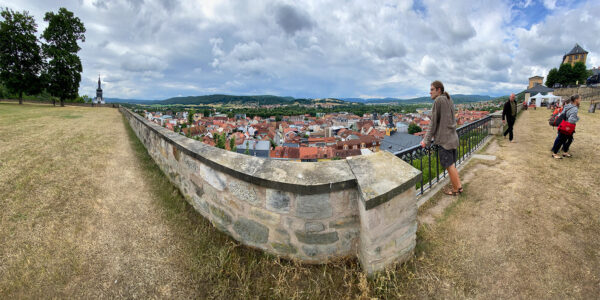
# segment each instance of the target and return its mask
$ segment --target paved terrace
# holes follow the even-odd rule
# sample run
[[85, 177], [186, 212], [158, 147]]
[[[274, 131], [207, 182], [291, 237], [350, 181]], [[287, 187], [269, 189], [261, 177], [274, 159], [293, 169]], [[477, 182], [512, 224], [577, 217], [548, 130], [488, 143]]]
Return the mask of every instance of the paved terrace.
[[417, 248], [414, 259], [367, 280], [355, 260], [320, 266], [298, 265], [243, 247], [215, 229], [188, 205], [153, 164], [116, 109], [75, 107], [55, 108], [45, 105], [22, 105], [0, 103], [0, 294], [8, 298], [70, 297], [183, 298], [350, 298], [365, 297], [396, 298], [402, 296], [410, 298], [596, 298], [600, 293], [600, 172], [600, 114], [587, 114], [587, 107], [582, 107], [571, 159], [552, 160], [549, 151], [556, 132], [547, 125], [548, 109], [524, 111], [515, 125], [515, 144], [496, 137], [481, 153], [496, 156], [494, 161], [473, 159], [461, 172], [466, 193], [457, 198], [435, 196], [420, 208]]

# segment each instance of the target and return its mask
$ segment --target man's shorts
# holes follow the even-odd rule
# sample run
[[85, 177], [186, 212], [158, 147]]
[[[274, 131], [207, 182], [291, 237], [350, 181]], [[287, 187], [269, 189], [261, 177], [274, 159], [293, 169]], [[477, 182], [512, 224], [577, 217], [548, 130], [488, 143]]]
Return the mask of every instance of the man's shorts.
[[455, 163], [457, 158], [457, 150], [455, 149], [447, 150], [440, 146], [438, 150], [439, 161], [444, 169], [448, 169], [447, 168]]

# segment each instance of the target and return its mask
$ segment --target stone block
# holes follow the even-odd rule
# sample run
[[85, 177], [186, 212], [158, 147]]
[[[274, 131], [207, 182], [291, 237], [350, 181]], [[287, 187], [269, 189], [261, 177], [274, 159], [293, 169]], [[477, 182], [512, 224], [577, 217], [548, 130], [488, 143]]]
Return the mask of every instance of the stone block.
[[306, 244], [319, 244], [317, 245], [331, 244], [336, 242], [340, 239], [337, 232], [319, 233], [308, 233], [300, 231], [296, 231], [295, 234], [299, 242]]
[[330, 202], [333, 208], [334, 215], [343, 214], [347, 213], [349, 211], [357, 211], [358, 191], [355, 189], [347, 189], [343, 190], [337, 191], [330, 193]]
[[305, 232], [310, 233], [320, 232], [324, 230], [325, 230], [325, 226], [323, 223], [317, 222], [309, 222], [305, 223]]
[[266, 205], [267, 209], [273, 211], [281, 213], [289, 213], [290, 199], [291, 198], [290, 194], [279, 190], [267, 189], [266, 192]]
[[360, 225], [359, 215], [352, 215], [346, 217], [340, 218], [336, 220], [334, 220], [329, 223], [329, 227], [338, 229], [341, 228], [358, 228]]
[[180, 161], [180, 152], [175, 145], [171, 145], [172, 149], [172, 151], [173, 157], [174, 157], [176, 161]]
[[281, 216], [277, 214], [264, 209], [259, 208], [255, 207], [251, 207], [250, 210], [250, 214], [254, 216], [262, 222], [269, 224], [269, 225], [278, 226], [280, 223]]
[[331, 217], [333, 213], [331, 205], [329, 201], [329, 194], [317, 194], [315, 195], [301, 195], [297, 196], [296, 201], [296, 216], [300, 218], [307, 219], [325, 219]]
[[355, 250], [358, 245], [359, 237], [360, 234], [358, 229], [354, 230], [350, 230], [345, 232], [341, 234], [342, 238], [341, 239], [341, 249], [339, 249], [343, 252], [354, 252], [355, 254]]
[[220, 224], [226, 225], [230, 225], [232, 221], [232, 217], [223, 210], [219, 208], [209, 204], [209, 208], [211, 213], [216, 219]]
[[236, 179], [230, 178], [227, 183], [229, 191], [237, 198], [241, 200], [245, 201], [253, 205], [259, 204], [260, 202], [254, 189], [253, 185]]
[[247, 242], [253, 244], [265, 244], [268, 240], [269, 232], [269, 228], [257, 222], [245, 218], [241, 218], [235, 222], [233, 228], [235, 232], [239, 235], [243, 242]]
[[271, 232], [271, 237], [269, 238], [273, 241], [277, 241], [283, 243], [290, 243], [290, 235], [286, 230], [281, 228], [278, 228]]
[[316, 257], [318, 256], [322, 258], [334, 256], [338, 250], [337, 247], [333, 246], [313, 246], [303, 245], [302, 247], [302, 251], [304, 252], [306, 256], [311, 257]]
[[216, 189], [220, 191], [223, 191], [226, 187], [226, 179], [224, 175], [219, 172], [214, 170], [206, 165], [202, 164], [200, 167], [199, 174], [202, 179]]
[[278, 252], [282, 254], [293, 254], [297, 253], [297, 251], [296, 247], [288, 243], [271, 243], [271, 246]]
[[319, 252], [317, 248], [313, 246], [302, 246], [302, 249], [305, 254], [310, 257], [315, 257]]
[[209, 213], [209, 206], [202, 198], [197, 196], [193, 196], [192, 198], [192, 202], [195, 209], [205, 215]]

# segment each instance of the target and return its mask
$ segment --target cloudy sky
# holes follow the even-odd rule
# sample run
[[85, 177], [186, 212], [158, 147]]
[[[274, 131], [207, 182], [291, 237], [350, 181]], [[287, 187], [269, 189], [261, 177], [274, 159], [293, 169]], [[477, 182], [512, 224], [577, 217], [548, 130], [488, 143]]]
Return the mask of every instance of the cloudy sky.
[[600, 1], [550, 0], [506, 1], [483, 0], [329, 1], [303, 1], [233, 0], [229, 1], [167, 0], [0, 0], [0, 6], [28, 12], [35, 17], [40, 35], [46, 25], [43, 19], [44, 13], [64, 6], [82, 20], [87, 30], [80, 54], [83, 64], [80, 94], [94, 95], [99, 73], [102, 77], [105, 98], [164, 99], [169, 97], [220, 93], [246, 95], [267, 94], [298, 97], [412, 97], [428, 95], [429, 83], [437, 79], [443, 81], [450, 93], [502, 95], [523, 90], [529, 77], [536, 75], [545, 76], [548, 70], [559, 65], [563, 55], [577, 43], [590, 52], [587, 63], [588, 68], [600, 66], [600, 40], [597, 36], [600, 31]]

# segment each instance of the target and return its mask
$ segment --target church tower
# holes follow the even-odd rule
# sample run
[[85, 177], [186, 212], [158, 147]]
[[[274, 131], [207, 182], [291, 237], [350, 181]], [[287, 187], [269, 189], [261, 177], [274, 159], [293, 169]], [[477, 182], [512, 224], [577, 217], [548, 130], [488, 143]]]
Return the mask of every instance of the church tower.
[[94, 103], [99, 104], [105, 104], [105, 102], [103, 98], [103, 92], [102, 92], [100, 76], [99, 75], [98, 82], [98, 87], [96, 91], [96, 97]]

